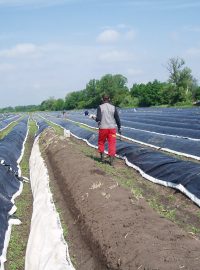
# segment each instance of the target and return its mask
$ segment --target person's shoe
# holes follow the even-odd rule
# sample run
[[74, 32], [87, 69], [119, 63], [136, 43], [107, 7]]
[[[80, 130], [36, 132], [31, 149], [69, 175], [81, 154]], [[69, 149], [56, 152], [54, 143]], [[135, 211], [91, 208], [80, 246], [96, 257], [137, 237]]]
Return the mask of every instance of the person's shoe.
[[114, 160], [114, 156], [110, 156], [109, 159], [111, 167], [112, 165], [113, 167]]
[[103, 162], [105, 161], [104, 153], [100, 153], [100, 157], [102, 163]]

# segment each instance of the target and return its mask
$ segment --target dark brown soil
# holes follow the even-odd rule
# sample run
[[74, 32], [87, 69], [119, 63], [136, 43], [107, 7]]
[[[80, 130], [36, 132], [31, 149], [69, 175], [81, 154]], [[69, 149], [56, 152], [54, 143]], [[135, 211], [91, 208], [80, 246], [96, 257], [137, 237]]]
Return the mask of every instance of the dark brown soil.
[[[119, 172], [125, 171], [126, 165], [120, 160], [115, 162], [114, 169], [100, 163], [95, 152], [96, 157], [91, 154], [85, 154], [81, 151], [82, 143], [71, 138], [67, 139], [62, 137], [55, 136], [52, 130], [47, 130], [40, 140], [41, 149], [49, 170], [52, 188], [55, 202], [62, 211], [62, 217], [68, 228], [68, 240], [71, 257], [77, 270], [98, 270], [110, 269], [133, 270], [137, 269], [144, 270], [175, 270], [179, 269], [200, 270], [200, 241], [197, 234], [185, 232], [187, 225], [189, 212], [194, 219], [195, 225], [199, 225], [199, 219], [195, 214], [200, 210], [181, 194], [175, 194], [174, 190], [153, 184], [143, 179], [132, 169], [128, 170], [127, 180], [132, 177], [142, 191], [143, 196], [134, 196], [130, 188], [122, 187], [122, 178]], [[161, 209], [163, 216], [150, 207], [148, 201], [156, 203], [166, 202], [167, 207], [173, 207], [169, 203], [171, 196], [176, 196], [173, 203], [181, 222], [173, 222], [167, 219], [164, 214], [166, 210]], [[114, 173], [108, 173], [112, 169]]]

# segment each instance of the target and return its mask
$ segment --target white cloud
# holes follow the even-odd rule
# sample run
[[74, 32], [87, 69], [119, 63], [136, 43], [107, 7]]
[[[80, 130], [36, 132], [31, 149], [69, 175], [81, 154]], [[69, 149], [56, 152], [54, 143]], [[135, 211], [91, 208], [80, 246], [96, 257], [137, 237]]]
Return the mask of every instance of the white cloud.
[[113, 43], [119, 40], [120, 36], [120, 33], [118, 31], [110, 29], [109, 29], [107, 30], [106, 30], [99, 34], [98, 38], [97, 36], [97, 41], [101, 43]]
[[[87, 46], [68, 46], [65, 44], [44, 44], [29, 46], [24, 45], [29, 43], [15, 45], [10, 49], [0, 51], [0, 63], [5, 63], [0, 65], [0, 80], [1, 84], [0, 91], [0, 107], [32, 104], [38, 104], [50, 96], [55, 96], [55, 98], [64, 98], [68, 91], [82, 90], [91, 78], [96, 78], [95, 71], [96, 60], [99, 53], [99, 48]], [[6, 88], [6, 96], [3, 94]]]
[[61, 52], [63, 50], [63, 46], [59, 44], [47, 43], [49, 44], [38, 45], [31, 43], [20, 43], [22, 44], [17, 44], [11, 48], [0, 50], [0, 58], [18, 60], [26, 60], [32, 58], [37, 58], [44, 59], [45, 55], [46, 56], [53, 58], [55, 53], [56, 55], [57, 56], [61, 48]]
[[22, 44], [18, 44], [12, 48], [10, 49], [1, 50], [0, 53], [0, 57], [10, 57], [8, 58], [14, 57], [18, 57], [24, 55], [34, 55], [32, 54], [36, 53], [37, 49], [36, 45], [29, 43], [26, 43]]
[[[99, 34], [96, 40], [100, 43], [107, 44], [111, 44], [119, 42], [129, 41], [135, 39], [137, 33], [136, 30], [135, 30], [128, 26], [124, 24], [120, 24], [115, 27], [101, 27], [105, 30]], [[113, 29], [115, 28], [119, 29], [117, 30]]]
[[132, 54], [125, 51], [111, 50], [112, 51], [105, 52], [100, 54], [99, 59], [104, 62], [125, 62], [129, 61], [133, 59], [133, 55]]

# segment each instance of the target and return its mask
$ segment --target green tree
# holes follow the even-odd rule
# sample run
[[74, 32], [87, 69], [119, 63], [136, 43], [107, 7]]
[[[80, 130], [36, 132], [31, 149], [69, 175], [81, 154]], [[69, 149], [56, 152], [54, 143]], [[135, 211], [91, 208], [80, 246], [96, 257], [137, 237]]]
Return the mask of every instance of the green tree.
[[128, 93], [120, 104], [121, 109], [122, 108], [137, 107], [138, 107], [139, 103], [139, 99], [135, 97], [135, 98], [132, 97], [130, 93], [129, 94]]
[[99, 102], [100, 102], [101, 98], [101, 92], [99, 86], [99, 80], [98, 80], [92, 79], [94, 80], [90, 80], [88, 84], [86, 86], [84, 99], [85, 103], [85, 108], [92, 108], [96, 107]]
[[102, 96], [103, 93], [105, 93], [109, 95], [111, 99], [113, 104], [117, 106], [120, 106], [121, 103], [123, 103], [125, 97], [129, 94], [129, 90], [127, 86], [126, 87], [127, 82], [127, 78], [122, 75], [118, 74], [114, 75], [108, 74], [104, 76], [103, 76], [99, 82], [99, 92]]
[[65, 103], [64, 108], [68, 110], [76, 109], [81, 108], [83, 107], [81, 106], [84, 106], [83, 98], [84, 94], [84, 90], [79, 90], [81, 91], [72, 92], [66, 95], [65, 99]]
[[193, 89], [193, 100], [195, 101], [200, 100], [200, 86], [196, 87]]
[[41, 111], [50, 111], [54, 110], [55, 104], [56, 101], [54, 97], [50, 97], [49, 99], [43, 101], [40, 106]]
[[156, 80], [152, 81], [154, 82], [149, 82], [146, 84], [133, 84], [132, 88], [130, 90], [131, 96], [138, 99], [138, 105], [143, 107], [150, 106], [160, 105], [162, 103], [161, 98], [162, 89], [164, 88], [165, 84], [166, 83], [162, 83]]
[[192, 72], [190, 68], [184, 66], [186, 62], [181, 58], [178, 57], [174, 58], [170, 58], [167, 65], [167, 69], [169, 72], [169, 79], [168, 81], [170, 85], [169, 84], [168, 91], [169, 91], [168, 95], [170, 99], [168, 104], [173, 105], [181, 102], [184, 103], [190, 103], [192, 102], [194, 86], [195, 84], [195, 80], [192, 75]]
[[64, 109], [64, 107], [65, 103], [63, 99], [59, 98], [60, 99], [55, 100], [53, 107], [53, 110], [58, 111], [60, 111]]
[[2, 108], [0, 109], [0, 113], [13, 112], [15, 111], [13, 107], [9, 106], [9, 107]]
[[28, 105], [24, 106], [16, 106], [14, 109], [15, 112], [33, 112], [39, 110], [39, 106], [35, 105]]

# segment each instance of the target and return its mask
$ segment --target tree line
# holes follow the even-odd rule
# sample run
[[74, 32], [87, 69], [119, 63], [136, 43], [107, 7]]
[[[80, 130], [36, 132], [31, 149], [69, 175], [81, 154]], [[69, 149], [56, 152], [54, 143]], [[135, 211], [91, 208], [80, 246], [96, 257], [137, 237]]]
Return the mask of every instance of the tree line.
[[192, 75], [191, 69], [185, 66], [185, 61], [181, 58], [176, 58], [170, 58], [166, 67], [169, 73], [169, 78], [167, 82], [162, 82], [155, 80], [152, 82], [136, 84], [135, 82], [130, 89], [127, 86], [127, 78], [120, 74], [113, 75], [109, 74], [104, 75], [100, 80], [92, 79], [86, 85], [85, 89], [68, 93], [64, 99], [61, 98], [57, 99], [51, 97], [44, 101], [39, 105], [35, 105], [11, 107], [0, 109], [0, 112], [4, 112], [8, 111], [10, 112], [45, 111], [60, 111], [67, 110], [96, 108], [101, 102], [102, 95], [106, 94], [110, 96], [113, 105], [123, 108], [132, 107], [140, 107], [159, 106], [163, 105], [168, 106], [192, 106], [196, 101], [200, 100], [200, 87], [197, 82], [197, 81]]

